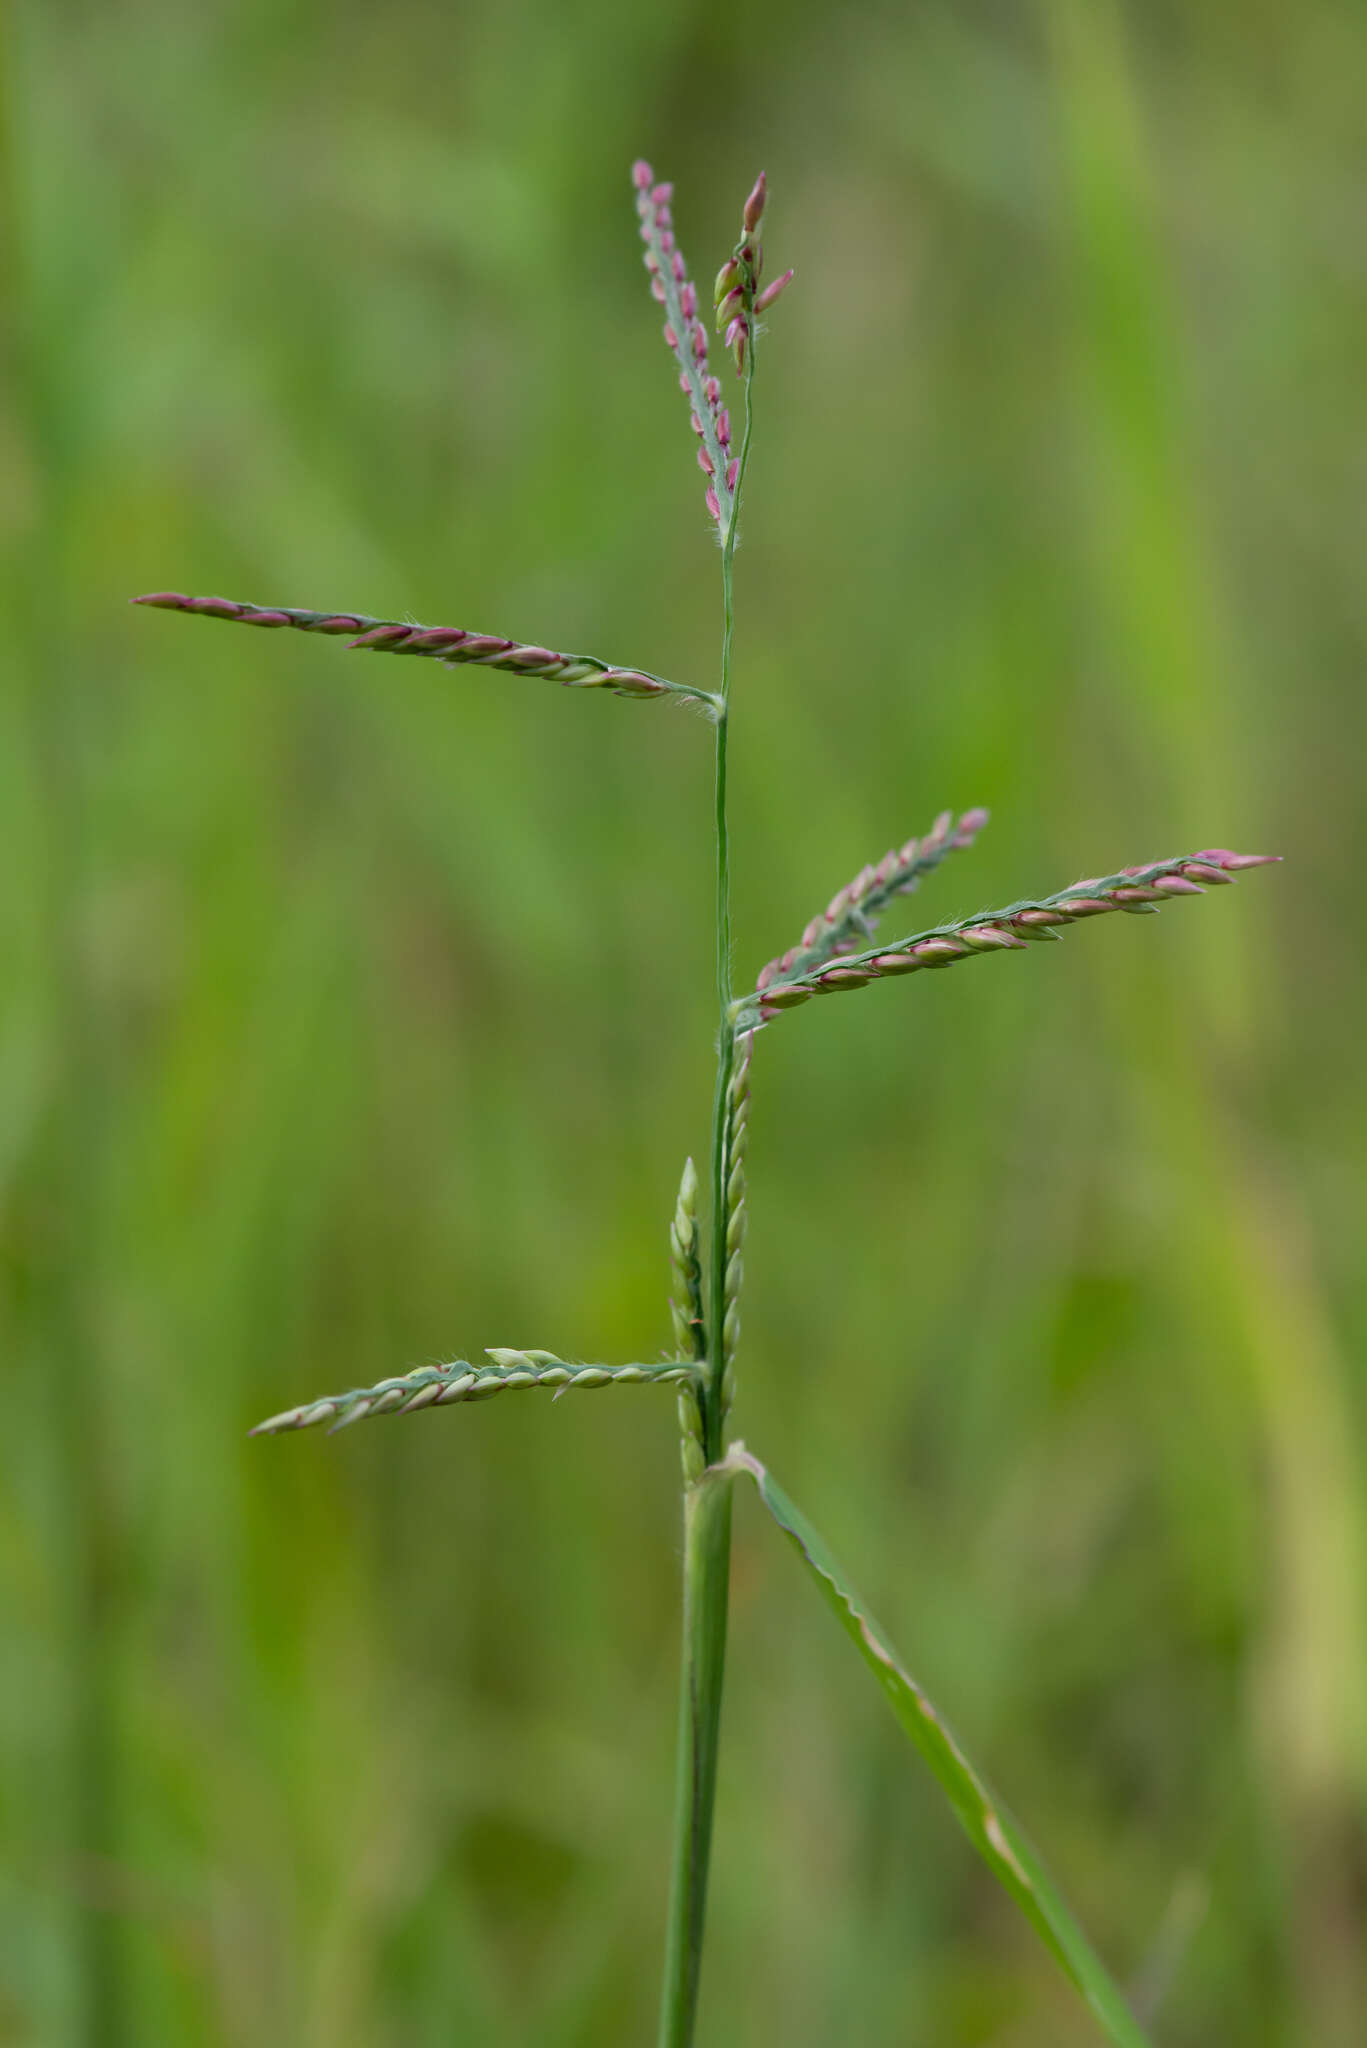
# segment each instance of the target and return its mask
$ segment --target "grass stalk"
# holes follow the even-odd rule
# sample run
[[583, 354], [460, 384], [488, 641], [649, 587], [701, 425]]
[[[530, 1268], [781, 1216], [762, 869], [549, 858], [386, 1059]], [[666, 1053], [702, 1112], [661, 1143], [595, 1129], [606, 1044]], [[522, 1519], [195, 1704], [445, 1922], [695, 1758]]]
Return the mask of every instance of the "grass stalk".
[[[694, 1483], [685, 1486], [682, 1657], [672, 1873], [659, 2039], [660, 2048], [689, 2048], [696, 2022], [715, 1793], [728, 1615], [731, 1512], [729, 1488]], [[718, 1017], [717, 1060], [711, 1139], [711, 1241], [708, 1274], [708, 1351], [701, 1398], [704, 1456], [710, 1466], [724, 1455], [725, 1279], [728, 1255], [725, 1147], [728, 1095], [735, 1061], [736, 1029], [733, 1017], [727, 774], [734, 612], [734, 557], [739, 513], [752, 432], [755, 350], [752, 339], [745, 357], [743, 434], [731, 518], [722, 542], [722, 653], [715, 749], [715, 932]]]
[[728, 1615], [732, 1488], [703, 1479], [686, 1485], [684, 1503], [683, 1648], [671, 1885], [658, 2048], [692, 2048], [697, 2011], [719, 1748], [720, 1721]]

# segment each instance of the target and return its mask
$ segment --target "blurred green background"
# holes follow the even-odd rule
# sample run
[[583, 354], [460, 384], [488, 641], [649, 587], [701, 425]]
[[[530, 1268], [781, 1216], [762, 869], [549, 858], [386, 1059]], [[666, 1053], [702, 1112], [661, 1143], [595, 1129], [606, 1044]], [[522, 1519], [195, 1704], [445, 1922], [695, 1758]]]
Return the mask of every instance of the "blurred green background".
[[[672, 1788], [679, 1548], [673, 1403], [646, 1393], [513, 1401], [325, 1438], [247, 1443], [247, 1425], [292, 1401], [496, 1343], [619, 1362], [666, 1345], [666, 1228], [683, 1154], [706, 1146], [712, 1035], [708, 733], [675, 712], [127, 609], [130, 593], [168, 587], [493, 629], [711, 684], [718, 642], [717, 563], [681, 403], [641, 271], [626, 167], [642, 151], [676, 182], [680, 242], [708, 280], [757, 168], [770, 172], [769, 265], [799, 267], [765, 350], [744, 552], [732, 755], [738, 971], [752, 974], [854, 870], [952, 805], [990, 804], [993, 827], [908, 908], [903, 928], [1210, 842], [1289, 856], [1236, 893], [785, 1019], [758, 1047], [740, 1430], [808, 1509], [1033, 1834], [1116, 1972], [1154, 1990], [1168, 2047], [1340, 2048], [1367, 2027], [1361, 1036], [1367, 379], [1367, 21], [1353, 0], [918, 5], [386, 0], [22, 0], [4, 16], [0, 991], [0, 1717], [0, 2041], [36, 2048], [635, 2045], [652, 2038]], [[703, 2042], [1081, 2048], [1098, 2037], [1051, 1962], [980, 1867], [776, 1535], [741, 1504]]]

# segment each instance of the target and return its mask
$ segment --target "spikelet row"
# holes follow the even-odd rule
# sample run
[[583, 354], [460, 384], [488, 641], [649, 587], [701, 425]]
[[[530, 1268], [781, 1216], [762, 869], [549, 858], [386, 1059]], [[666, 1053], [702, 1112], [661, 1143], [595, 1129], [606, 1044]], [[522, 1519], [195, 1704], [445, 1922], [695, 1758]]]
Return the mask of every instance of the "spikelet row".
[[1025, 899], [1001, 910], [943, 925], [879, 950], [870, 950], [808, 973], [776, 980], [732, 1006], [736, 1029], [748, 1029], [821, 993], [862, 987], [875, 980], [948, 965], [975, 954], [1024, 948], [1029, 942], [1058, 939], [1058, 926], [1114, 911], [1149, 915], [1169, 899], [1203, 894], [1207, 886], [1231, 883], [1238, 871], [1266, 864], [1281, 857], [1244, 855], [1225, 849], [1208, 849], [1198, 854], [1125, 869], [1103, 879], [1084, 881], [1045, 899]]
[[740, 1335], [740, 1300], [743, 1284], [743, 1247], [747, 1222], [745, 1156], [747, 1147], [754, 1031], [750, 1029], [738, 1038], [735, 1062], [727, 1092], [723, 1147], [723, 1185], [726, 1217], [725, 1260], [722, 1294], [721, 1366], [722, 1370], [721, 1403], [723, 1418], [729, 1411], [735, 1395], [735, 1359]]
[[[707, 1342], [697, 1214], [698, 1179], [691, 1157], [685, 1163], [670, 1232], [670, 1258], [679, 1294], [670, 1304], [677, 1353], [701, 1368], [705, 1360]], [[706, 1463], [702, 1416], [696, 1378], [680, 1387], [678, 1406], [684, 1481], [694, 1483], [701, 1478]]]
[[733, 523], [739, 464], [733, 452], [729, 412], [722, 402], [721, 384], [709, 369], [707, 330], [699, 314], [698, 295], [675, 236], [672, 213], [673, 184], [656, 183], [652, 166], [640, 159], [631, 168], [652, 295], [665, 310], [664, 338], [679, 364], [679, 384], [690, 405], [690, 422], [698, 442], [698, 462], [706, 478], [705, 503], [724, 540]]
[[561, 1391], [593, 1389], [609, 1385], [642, 1384], [678, 1385], [695, 1378], [695, 1368], [679, 1363], [609, 1367], [569, 1363], [546, 1351], [520, 1351], [496, 1348], [485, 1353], [493, 1363], [488, 1368], [461, 1361], [418, 1370], [359, 1389], [302, 1404], [265, 1420], [250, 1431], [251, 1435], [275, 1434], [329, 1424], [329, 1434], [369, 1416], [411, 1413], [425, 1408], [486, 1399], [498, 1393], [533, 1387], [548, 1387]]
[[716, 703], [711, 693], [669, 681], [640, 670], [611, 665], [591, 656], [560, 653], [538, 645], [519, 643], [502, 636], [374, 618], [355, 613], [329, 613], [282, 607], [262, 607], [218, 597], [199, 597], [161, 591], [132, 599], [136, 604], [268, 628], [290, 628], [330, 636], [346, 637], [350, 648], [429, 657], [449, 666], [477, 665], [526, 676], [549, 679], [573, 688], [602, 688], [621, 696], [646, 699], [675, 695], [696, 699], [711, 711]]
[[871, 937], [879, 917], [897, 896], [911, 893], [952, 851], [968, 848], [988, 821], [989, 813], [979, 806], [966, 812], [956, 821], [952, 812], [942, 812], [925, 836], [908, 840], [900, 849], [891, 849], [877, 865], [869, 864], [831, 900], [825, 911], [810, 921], [796, 944], [762, 968], [755, 987], [761, 992], [772, 983], [811, 973], [824, 962], [855, 951], [861, 938]]

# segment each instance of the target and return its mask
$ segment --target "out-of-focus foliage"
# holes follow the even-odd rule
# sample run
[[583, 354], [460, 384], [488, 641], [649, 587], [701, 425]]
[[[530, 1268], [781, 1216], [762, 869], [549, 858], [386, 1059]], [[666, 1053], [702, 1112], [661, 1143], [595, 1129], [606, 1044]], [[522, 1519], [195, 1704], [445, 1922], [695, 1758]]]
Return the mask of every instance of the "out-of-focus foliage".
[[[706, 278], [761, 163], [793, 285], [760, 368], [732, 738], [738, 970], [754, 972], [856, 868], [951, 805], [990, 804], [992, 829], [920, 898], [926, 921], [1204, 843], [1284, 851], [1287, 866], [1201, 907], [783, 1019], [757, 1047], [739, 1427], [807, 1504], [1032, 1833], [1117, 1971], [1154, 1987], [1169, 2048], [1343, 2048], [1362, 2039], [1367, 1669], [1363, 1457], [1364, 866], [1367, 26], [1353, 0], [819, 6], [317, 0], [15, 0], [4, 32], [0, 1009], [0, 2040], [32, 2048], [423, 2048], [434, 2040], [618, 2048], [650, 2037], [663, 1912], [677, 1645], [677, 1448], [667, 1402], [507, 1402], [323, 1438], [247, 1444], [247, 1424], [298, 1399], [495, 1343], [622, 1361], [665, 1346], [666, 1230], [682, 1154], [704, 1145], [710, 1072], [708, 732], [683, 714], [126, 609], [129, 594], [160, 586], [486, 627], [713, 686], [718, 576], [685, 419], [640, 267], [626, 166], [641, 151], [677, 182], [681, 242]], [[1094, 2038], [1066, 1985], [980, 1869], [770, 1531], [741, 1515], [703, 2037], [716, 2047], [1065, 2048]]]

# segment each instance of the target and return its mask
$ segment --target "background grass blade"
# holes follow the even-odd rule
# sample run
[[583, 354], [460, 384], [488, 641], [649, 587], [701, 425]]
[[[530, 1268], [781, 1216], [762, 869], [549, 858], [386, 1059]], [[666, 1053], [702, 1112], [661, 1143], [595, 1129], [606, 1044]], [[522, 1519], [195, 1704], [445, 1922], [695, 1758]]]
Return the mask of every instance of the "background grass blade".
[[815, 1530], [771, 1478], [766, 1468], [736, 1442], [716, 1472], [720, 1475], [745, 1470], [753, 1479], [765, 1506], [802, 1555], [821, 1592], [882, 1687], [897, 1718], [947, 1794], [969, 1838], [1060, 1962], [1118, 2048], [1149, 2048], [1149, 2038], [1134, 2019], [1123, 1998], [1019, 1828], [966, 1757], [955, 1737], [917, 1682], [906, 1672], [883, 1632], [867, 1611]]

